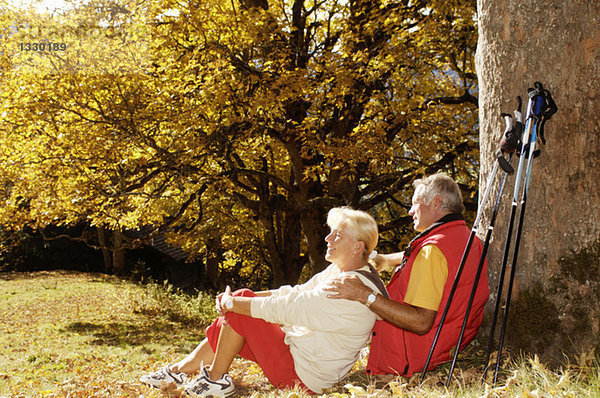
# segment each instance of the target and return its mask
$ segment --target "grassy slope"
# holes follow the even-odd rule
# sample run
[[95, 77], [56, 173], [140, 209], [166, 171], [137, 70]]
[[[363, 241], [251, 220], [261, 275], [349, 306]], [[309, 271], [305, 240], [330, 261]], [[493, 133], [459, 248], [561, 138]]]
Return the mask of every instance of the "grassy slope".
[[[208, 297], [194, 301], [160, 289], [143, 287], [102, 275], [61, 272], [41, 272], [30, 274], [0, 274], [0, 397], [164, 397], [161, 392], [141, 386], [137, 381], [140, 375], [183, 356], [203, 338], [206, 323], [215, 316]], [[446, 368], [428, 373], [429, 381], [422, 386], [418, 386], [415, 378], [409, 380], [401, 378], [374, 381], [368, 380], [362, 371], [363, 363], [358, 362], [349, 379], [330, 390], [330, 396], [474, 396], [600, 396], [597, 368], [570, 367], [555, 373], [533, 359], [522, 359], [510, 369], [504, 384], [494, 388], [479, 383], [480, 372], [466, 357], [461, 360], [461, 369], [456, 370], [457, 380], [449, 391], [436, 383], [445, 379]], [[231, 371], [238, 388], [239, 396], [299, 396], [274, 390], [264, 378], [258, 367], [246, 361], [236, 360]]]
[[135, 307], [144, 295], [141, 287], [104, 276], [63, 272], [45, 273], [0, 275], [0, 346], [4, 348], [0, 353], [0, 394], [12, 396], [121, 396], [152, 396], [136, 382], [141, 372], [155, 368], [166, 361], [172, 360], [193, 348], [202, 337], [203, 327], [185, 326], [161, 317], [139, 313]]

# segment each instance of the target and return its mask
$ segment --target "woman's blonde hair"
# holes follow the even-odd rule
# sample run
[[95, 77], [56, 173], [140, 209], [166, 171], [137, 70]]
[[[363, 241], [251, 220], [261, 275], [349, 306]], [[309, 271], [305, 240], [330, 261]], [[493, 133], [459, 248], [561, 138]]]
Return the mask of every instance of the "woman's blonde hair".
[[365, 245], [365, 249], [362, 255], [366, 262], [369, 260], [369, 256], [375, 248], [378, 242], [378, 227], [376, 222], [370, 214], [364, 211], [352, 209], [346, 206], [333, 208], [328, 212], [327, 223], [332, 230], [344, 226], [347, 228], [347, 232], [351, 234], [356, 241], [362, 241]]

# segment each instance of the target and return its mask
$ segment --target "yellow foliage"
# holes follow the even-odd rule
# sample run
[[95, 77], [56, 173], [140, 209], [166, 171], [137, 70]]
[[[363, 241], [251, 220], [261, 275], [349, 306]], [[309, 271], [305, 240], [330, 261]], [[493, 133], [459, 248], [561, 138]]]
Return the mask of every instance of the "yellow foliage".
[[[169, 227], [172, 240], [196, 256], [208, 254], [207, 241], [217, 239], [221, 251], [234, 253], [248, 275], [257, 264], [267, 264], [275, 276], [274, 283], [293, 282], [307, 262], [314, 273], [322, 267], [323, 216], [330, 206], [348, 204], [365, 207], [376, 213], [382, 225], [404, 216], [411, 192], [410, 181], [421, 173], [447, 169], [468, 186], [476, 177], [476, 107], [472, 105], [476, 89], [472, 58], [476, 40], [472, 1], [428, 2], [428, 7], [394, 2], [317, 2], [294, 8], [295, 1], [270, 2], [268, 9], [242, 7], [238, 1], [91, 0], [71, 11], [52, 15], [8, 9], [1, 19], [0, 84], [0, 186], [0, 223], [9, 227], [86, 224], [123, 231], [150, 225]], [[23, 51], [20, 43], [57, 43], [65, 48], [49, 51]], [[401, 239], [393, 233], [386, 235], [382, 245], [395, 246]], [[455, 154], [457, 158], [438, 163], [447, 154]]]

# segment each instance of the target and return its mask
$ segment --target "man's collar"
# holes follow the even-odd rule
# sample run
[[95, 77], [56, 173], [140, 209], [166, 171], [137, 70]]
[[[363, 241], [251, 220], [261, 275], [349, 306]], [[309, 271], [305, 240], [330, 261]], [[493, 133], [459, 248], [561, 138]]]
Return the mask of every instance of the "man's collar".
[[412, 253], [412, 247], [415, 242], [429, 234], [433, 230], [445, 224], [450, 222], [462, 220], [464, 221], [464, 216], [460, 213], [452, 213], [444, 216], [435, 222], [428, 228], [413, 238], [405, 249], [403, 259], [401, 263], [395, 269], [392, 275], [393, 276], [406, 265], [408, 259]]

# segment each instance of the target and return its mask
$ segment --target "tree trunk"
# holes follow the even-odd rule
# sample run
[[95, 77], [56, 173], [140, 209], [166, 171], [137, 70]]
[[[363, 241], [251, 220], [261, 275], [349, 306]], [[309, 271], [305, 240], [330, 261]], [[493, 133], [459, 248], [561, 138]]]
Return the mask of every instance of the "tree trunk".
[[[588, 1], [478, 0], [479, 24], [479, 40], [477, 54], [480, 100], [481, 166], [481, 192], [486, 185], [504, 127], [500, 112], [511, 112], [516, 108], [516, 95], [523, 96], [525, 114], [528, 88], [537, 80], [552, 92], [559, 111], [545, 126], [547, 145], [541, 147], [541, 154], [534, 162], [510, 310], [511, 315], [506, 333], [506, 342], [512, 347], [540, 354], [545, 361], [557, 362], [563, 360], [562, 352], [569, 355], [585, 353], [597, 348], [600, 335], [600, 194], [600, 46], [600, 2]], [[514, 187], [514, 176], [508, 179], [488, 256], [492, 296], [490, 302], [494, 303]], [[485, 207], [488, 219], [483, 219], [479, 230], [484, 233], [494, 200], [490, 199]]]
[[219, 278], [219, 266], [224, 260], [224, 250], [222, 245], [220, 236], [215, 235], [215, 236], [209, 238], [206, 242], [206, 257], [205, 261], [206, 267], [206, 276], [207, 282], [212, 286], [209, 286], [221, 292], [224, 284]]
[[326, 244], [324, 240], [326, 236], [326, 213], [318, 208], [311, 208], [304, 211], [301, 216], [302, 227], [307, 246], [307, 253], [309, 261], [310, 275], [313, 275], [321, 271], [326, 268], [328, 262], [324, 259], [326, 248]]
[[112, 258], [107, 244], [106, 235], [106, 230], [102, 227], [98, 227], [96, 228], [98, 239], [99, 245], [100, 245], [103, 257], [104, 263], [104, 268], [106, 273], [109, 274], [113, 273], [113, 267]]
[[282, 243], [282, 258], [285, 265], [285, 274], [286, 282], [291, 285], [297, 284], [303, 268], [305, 264], [305, 259], [301, 254], [301, 247], [302, 231], [300, 219], [300, 215], [295, 211], [289, 211], [284, 215], [279, 217], [279, 222], [283, 227], [278, 228], [282, 236], [279, 238]]
[[123, 233], [119, 230], [113, 230], [113, 247], [112, 258], [113, 270], [115, 275], [121, 276], [125, 274], [125, 261], [124, 263], [125, 252], [123, 246]]

